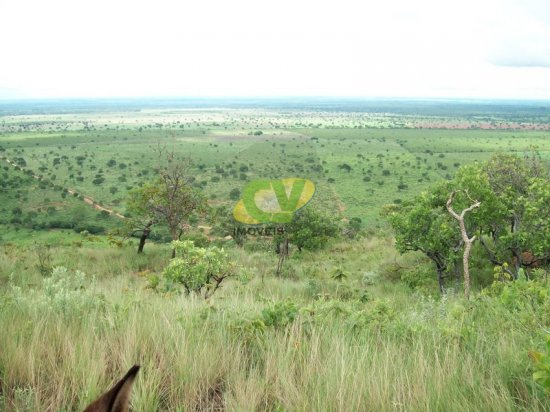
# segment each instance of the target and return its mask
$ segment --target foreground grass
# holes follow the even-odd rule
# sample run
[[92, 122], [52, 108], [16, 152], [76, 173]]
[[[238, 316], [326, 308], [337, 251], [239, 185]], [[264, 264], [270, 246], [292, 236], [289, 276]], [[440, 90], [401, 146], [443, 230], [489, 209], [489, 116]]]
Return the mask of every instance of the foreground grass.
[[[550, 402], [532, 380], [528, 351], [542, 345], [550, 311], [547, 303], [514, 311], [495, 298], [480, 296], [468, 303], [455, 296], [440, 300], [414, 294], [402, 285], [389, 283], [376, 275], [385, 259], [392, 259], [391, 242], [381, 239], [333, 245], [330, 253], [304, 254], [290, 261], [294, 268], [285, 279], [271, 276], [274, 257], [263, 251], [230, 251], [242, 265], [244, 274], [225, 286], [209, 303], [196, 297], [147, 289], [147, 280], [137, 272], [156, 271], [167, 253], [162, 247], [152, 247], [142, 262], [135, 261], [132, 249], [77, 249], [55, 262], [72, 268], [42, 280], [31, 268], [17, 267], [25, 276], [11, 276], [0, 289], [0, 409], [23, 411], [59, 411], [80, 410], [136, 362], [143, 365], [131, 401], [136, 411], [239, 410], [411, 410], [480, 411], [550, 410]], [[2, 271], [13, 269], [19, 258], [14, 249], [3, 254]], [[333, 266], [343, 266], [350, 277], [340, 282], [330, 279]], [[346, 262], [328, 258], [337, 254], [348, 256]], [[86, 277], [73, 270], [78, 268], [87, 271]], [[118, 267], [115, 275], [109, 267]]]

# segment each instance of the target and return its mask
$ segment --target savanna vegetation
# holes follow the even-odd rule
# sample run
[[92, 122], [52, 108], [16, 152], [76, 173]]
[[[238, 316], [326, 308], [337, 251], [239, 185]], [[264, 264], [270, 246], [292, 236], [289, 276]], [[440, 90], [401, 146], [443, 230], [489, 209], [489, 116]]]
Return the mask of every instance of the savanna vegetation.
[[[453, 117], [438, 105], [382, 107], [346, 103], [337, 108], [275, 103], [268, 107], [234, 105], [232, 109], [189, 109], [172, 102], [167, 107], [85, 108], [48, 107], [41, 113], [31, 113], [23, 106], [0, 107], [0, 229], [0, 409], [11, 411], [81, 411], [135, 362], [143, 366], [132, 393], [132, 409], [138, 411], [259, 410], [550, 411], [550, 261], [549, 108], [456, 105]], [[252, 178], [304, 177], [316, 183], [316, 196], [287, 223], [250, 228], [234, 221], [231, 210]]]

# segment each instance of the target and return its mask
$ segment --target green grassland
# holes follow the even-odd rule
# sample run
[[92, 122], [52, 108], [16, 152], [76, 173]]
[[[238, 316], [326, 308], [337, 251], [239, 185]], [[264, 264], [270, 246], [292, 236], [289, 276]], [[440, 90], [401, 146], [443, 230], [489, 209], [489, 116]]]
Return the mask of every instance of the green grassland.
[[231, 204], [229, 193], [233, 188], [241, 189], [248, 180], [263, 177], [308, 177], [318, 185], [317, 193], [323, 205], [348, 218], [359, 217], [370, 227], [381, 226], [378, 211], [385, 204], [403, 201], [441, 179], [450, 178], [460, 165], [486, 159], [497, 151], [521, 153], [536, 149], [544, 159], [548, 159], [550, 146], [547, 131], [464, 129], [466, 130], [391, 128], [358, 128], [352, 125], [356, 115], [348, 115], [349, 127], [319, 126], [315, 128], [302, 128], [305, 123], [299, 113], [294, 113], [294, 126], [281, 128], [281, 119], [271, 113], [240, 111], [218, 113], [169, 111], [150, 114], [97, 117], [95, 126], [64, 116], [51, 115], [65, 126], [61, 131], [45, 128], [49, 123], [47, 116], [39, 116], [30, 131], [9, 131], [7, 127], [0, 137], [1, 154], [11, 160], [24, 159], [24, 170], [29, 170], [54, 184], [90, 197], [108, 208], [124, 214], [127, 191], [152, 178], [158, 161], [153, 149], [159, 145], [166, 146], [181, 156], [192, 159], [195, 185], [201, 188], [213, 204]]
[[[145, 411], [550, 411], [549, 394], [533, 378], [537, 353], [544, 350], [550, 328], [550, 282], [543, 269], [534, 281], [510, 282], [507, 289], [493, 283], [493, 270], [475, 248], [472, 254], [471, 269], [475, 292], [470, 300], [463, 299], [459, 282], [441, 297], [431, 261], [419, 253], [398, 254], [388, 224], [379, 216], [382, 205], [403, 202], [442, 180], [451, 178], [461, 165], [485, 160], [498, 151], [519, 154], [537, 151], [545, 162], [550, 161], [549, 115], [526, 108], [457, 107], [455, 114], [436, 105], [394, 107], [381, 103], [378, 111], [355, 111], [353, 101], [338, 109], [282, 106], [260, 107], [138, 107], [61, 106], [52, 113], [45, 105], [0, 107], [0, 411], [79, 411], [137, 362], [143, 365], [132, 394], [132, 409]], [[280, 276], [275, 275], [278, 257], [271, 238], [249, 238], [242, 248], [222, 236], [199, 236], [197, 225], [209, 224], [206, 216], [188, 233], [206, 245], [222, 246], [235, 266], [235, 274], [208, 300], [159, 281], [172, 253], [162, 234], [152, 237], [141, 256], [136, 254], [136, 240], [106, 236], [121, 228], [124, 220], [95, 208], [91, 201], [125, 215], [128, 191], [155, 177], [158, 146], [193, 161], [188, 172], [211, 206], [234, 206], [229, 193], [256, 178], [305, 177], [317, 184], [313, 203], [338, 221], [359, 217], [363, 221], [361, 237], [332, 239], [323, 250], [298, 252], [294, 247]]]
[[53, 229], [69, 229], [75, 232], [87, 231], [91, 233], [104, 233], [115, 227], [118, 223], [114, 218], [91, 207], [80, 198], [65, 191], [62, 187], [51, 185], [36, 179], [6, 163], [2, 167], [0, 188], [2, 196], [2, 202], [0, 206], [0, 221], [4, 229], [0, 237], [4, 241], [10, 242], [20, 237], [26, 238], [30, 233], [34, 236], [44, 230]]

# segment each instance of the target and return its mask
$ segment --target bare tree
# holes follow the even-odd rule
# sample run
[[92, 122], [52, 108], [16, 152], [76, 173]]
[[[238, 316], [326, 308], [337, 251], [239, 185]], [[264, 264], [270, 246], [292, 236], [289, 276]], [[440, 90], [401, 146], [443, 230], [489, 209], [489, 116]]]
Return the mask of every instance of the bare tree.
[[452, 217], [456, 219], [459, 223], [461, 236], [464, 243], [463, 264], [464, 288], [465, 297], [469, 300], [470, 290], [469, 258], [471, 247], [476, 238], [476, 236], [469, 237], [467, 233], [465, 222], [465, 215], [481, 205], [481, 203], [472, 199], [466, 191], [463, 191], [472, 203], [469, 207], [466, 208], [459, 214], [454, 211], [452, 207], [452, 203], [457, 193], [462, 191], [458, 190], [451, 193], [446, 203], [446, 207]]

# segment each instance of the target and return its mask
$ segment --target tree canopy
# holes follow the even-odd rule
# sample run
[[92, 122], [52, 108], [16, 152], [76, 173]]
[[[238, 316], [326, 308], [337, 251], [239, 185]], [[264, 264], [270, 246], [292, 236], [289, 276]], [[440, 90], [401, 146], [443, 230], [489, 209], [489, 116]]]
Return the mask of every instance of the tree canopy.
[[421, 251], [434, 262], [441, 290], [444, 291], [444, 279], [456, 270], [460, 250], [464, 245], [458, 223], [446, 209], [446, 203], [451, 193], [455, 193], [452, 200], [454, 210], [466, 210], [474, 201], [480, 204], [464, 216], [465, 231], [474, 238], [476, 247], [480, 248], [488, 264], [502, 267], [513, 279], [517, 279], [521, 271], [549, 259], [550, 239], [550, 180], [536, 155], [521, 156], [505, 154], [496, 154], [486, 162], [462, 166], [452, 180], [435, 185], [431, 190], [420, 193], [412, 199], [399, 205], [388, 205], [382, 210], [395, 232], [396, 246], [401, 253], [409, 251]]

